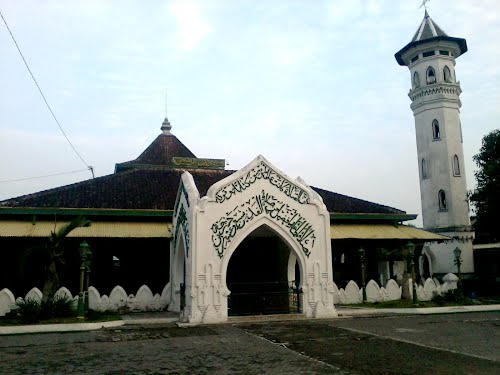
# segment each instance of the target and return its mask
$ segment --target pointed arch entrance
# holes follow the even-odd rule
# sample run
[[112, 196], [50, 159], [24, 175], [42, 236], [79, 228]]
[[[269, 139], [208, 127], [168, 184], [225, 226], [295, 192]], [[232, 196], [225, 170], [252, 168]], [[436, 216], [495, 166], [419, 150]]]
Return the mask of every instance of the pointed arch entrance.
[[[173, 249], [179, 243], [177, 239], [184, 239], [186, 268], [184, 273], [186, 289], [186, 305], [183, 317], [190, 322], [214, 323], [227, 321], [229, 310], [243, 310], [238, 313], [265, 313], [268, 308], [277, 312], [290, 304], [297, 303], [301, 313], [308, 317], [328, 317], [337, 316], [333, 300], [333, 287], [330, 232], [330, 216], [320, 196], [300, 178], [292, 179], [274, 166], [262, 156], [258, 156], [245, 167], [209, 187], [205, 196], [201, 196], [191, 174], [185, 171], [182, 175], [173, 216]], [[249, 292], [272, 293], [283, 293], [282, 302], [270, 304], [269, 299], [259, 302], [235, 302], [238, 287], [241, 296], [247, 289], [242, 283], [254, 283]], [[302, 292], [289, 300], [289, 287], [294, 287]], [[176, 291], [172, 290], [172, 310], [177, 307]], [[171, 281], [174, 289], [180, 281], [171, 274]], [[249, 311], [247, 305], [257, 305], [260, 311]]]
[[300, 268], [293, 249], [277, 232], [267, 225], [263, 224], [254, 230], [242, 241], [231, 255], [227, 266], [226, 279], [226, 285], [230, 292], [228, 299], [228, 315], [251, 315], [285, 313], [300, 313], [299, 295], [300, 277]]

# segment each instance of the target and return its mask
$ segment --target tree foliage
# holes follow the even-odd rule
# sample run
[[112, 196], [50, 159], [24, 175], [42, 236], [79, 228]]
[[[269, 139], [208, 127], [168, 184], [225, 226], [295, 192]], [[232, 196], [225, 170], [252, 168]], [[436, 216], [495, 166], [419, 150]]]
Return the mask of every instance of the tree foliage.
[[47, 270], [47, 275], [44, 283], [42, 292], [43, 294], [43, 303], [47, 302], [50, 297], [52, 297], [59, 287], [59, 269], [65, 262], [65, 253], [67, 249], [66, 244], [67, 236], [75, 229], [79, 227], [87, 227], [91, 225], [90, 221], [82, 217], [77, 217], [57, 231], [52, 231], [44, 248], [48, 259]]
[[500, 213], [500, 128], [488, 134], [483, 138], [481, 147], [479, 153], [474, 156], [473, 159], [478, 167], [478, 169], [475, 173], [477, 184], [477, 188], [471, 196], [471, 200], [474, 205], [477, 217], [475, 228], [477, 232], [489, 234], [488, 235], [490, 241], [496, 241], [500, 239], [500, 227], [498, 224], [498, 216]]

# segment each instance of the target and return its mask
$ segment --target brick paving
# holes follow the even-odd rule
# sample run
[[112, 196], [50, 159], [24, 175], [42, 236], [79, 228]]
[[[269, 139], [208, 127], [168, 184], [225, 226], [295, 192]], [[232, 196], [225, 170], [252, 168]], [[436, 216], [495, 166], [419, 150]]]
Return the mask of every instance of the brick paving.
[[[141, 327], [107, 330], [91, 333], [75, 335], [77, 342], [70, 342], [69, 336], [61, 340], [61, 334], [51, 334], [52, 338], [58, 338], [58, 344], [47, 344], [41, 335], [26, 335], [26, 340], [20, 337], [0, 337], [0, 374], [256, 374], [347, 374], [332, 366], [315, 360], [228, 325], [223, 326], [178, 328], [170, 326], [145, 328]], [[33, 344], [37, 341], [34, 336], [40, 336], [42, 345]]]
[[425, 316], [316, 320], [301, 320], [278, 322], [259, 322], [190, 327], [178, 327], [173, 324], [140, 326], [136, 325], [90, 332], [0, 336], [0, 374], [292, 374], [355, 374], [372, 375], [471, 374], [500, 374], [500, 312]]

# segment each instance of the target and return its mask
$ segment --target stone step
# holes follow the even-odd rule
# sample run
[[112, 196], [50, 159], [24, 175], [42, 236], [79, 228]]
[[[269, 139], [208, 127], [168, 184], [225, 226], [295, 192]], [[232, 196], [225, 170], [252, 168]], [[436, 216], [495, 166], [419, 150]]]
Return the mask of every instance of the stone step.
[[303, 320], [307, 317], [303, 314], [270, 314], [268, 315], [260, 315], [238, 316], [232, 316], [228, 317], [228, 323], [234, 323], [255, 322], [279, 321], [284, 321]]

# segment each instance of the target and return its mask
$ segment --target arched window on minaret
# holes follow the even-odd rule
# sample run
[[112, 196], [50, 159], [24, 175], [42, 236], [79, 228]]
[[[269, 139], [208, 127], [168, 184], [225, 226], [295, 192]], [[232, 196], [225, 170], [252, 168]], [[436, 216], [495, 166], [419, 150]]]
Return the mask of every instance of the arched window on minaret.
[[444, 82], [451, 83], [453, 82], [451, 72], [448, 66], [446, 66], [443, 68], [443, 72]]
[[427, 179], [428, 177], [428, 172], [427, 163], [425, 159], [423, 158], [421, 161], [422, 179]]
[[434, 140], [438, 140], [441, 138], [440, 133], [439, 123], [435, 118], [432, 123], [432, 127], [433, 137]]
[[419, 88], [420, 86], [420, 80], [418, 72], [414, 72], [413, 79], [413, 88]]
[[457, 155], [455, 154], [453, 157], [453, 175], [456, 176], [460, 176], [460, 168], [459, 159]]
[[443, 190], [439, 190], [438, 195], [439, 210], [442, 211], [447, 211], [447, 206], [446, 195], [444, 191]]
[[428, 67], [426, 74], [427, 82], [427, 84], [435, 84], [436, 82], [436, 77], [434, 69], [432, 67]]

